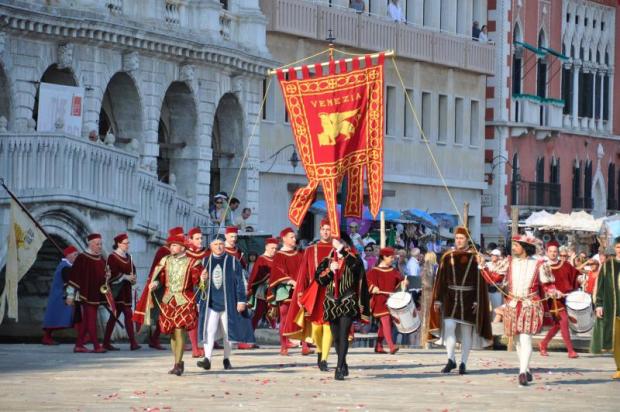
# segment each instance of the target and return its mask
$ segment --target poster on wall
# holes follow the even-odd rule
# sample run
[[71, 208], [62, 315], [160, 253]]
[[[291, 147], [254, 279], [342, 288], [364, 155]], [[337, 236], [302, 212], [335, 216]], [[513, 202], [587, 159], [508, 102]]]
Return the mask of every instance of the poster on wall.
[[41, 82], [39, 89], [38, 118], [37, 127], [37, 131], [42, 132], [54, 132], [58, 128], [62, 130], [66, 133], [73, 136], [80, 136], [82, 127], [82, 114], [84, 94], [84, 89], [81, 87], [69, 86]]

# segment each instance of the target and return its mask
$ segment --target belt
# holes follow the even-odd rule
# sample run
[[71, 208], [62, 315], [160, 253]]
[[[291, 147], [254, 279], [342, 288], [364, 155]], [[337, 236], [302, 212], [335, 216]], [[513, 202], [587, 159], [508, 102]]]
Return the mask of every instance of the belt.
[[463, 286], [449, 285], [448, 288], [449, 289], [462, 292], [469, 291], [473, 291], [476, 289], [472, 286]]

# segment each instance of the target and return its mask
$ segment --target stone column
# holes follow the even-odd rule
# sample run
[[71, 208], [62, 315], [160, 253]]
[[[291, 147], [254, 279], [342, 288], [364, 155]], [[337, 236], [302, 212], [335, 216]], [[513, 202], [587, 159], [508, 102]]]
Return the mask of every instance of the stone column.
[[573, 85], [572, 92], [573, 90], [572, 110], [572, 128], [579, 128], [578, 110], [579, 96], [579, 80], [580, 64], [579, 66], [576, 61], [573, 65]]
[[596, 82], [597, 72], [595, 69], [592, 69], [592, 92], [593, 90], [592, 97], [592, 113], [588, 122], [589, 129], [592, 130], [596, 130], [596, 121], [595, 116], [596, 108], [595, 106], [597, 98]]
[[608, 117], [606, 131], [610, 133], [613, 129], [613, 124], [614, 102], [613, 94], [614, 86], [614, 76], [613, 69], [611, 69], [607, 72], [607, 76], [609, 79], [609, 84], [608, 93], [609, 97], [608, 108]]
[[603, 129], [603, 117], [604, 95], [604, 85], [605, 73], [602, 71], [599, 72], [600, 79], [599, 98], [600, 110], [598, 118], [596, 119], [597, 123], [597, 130], [602, 131]]

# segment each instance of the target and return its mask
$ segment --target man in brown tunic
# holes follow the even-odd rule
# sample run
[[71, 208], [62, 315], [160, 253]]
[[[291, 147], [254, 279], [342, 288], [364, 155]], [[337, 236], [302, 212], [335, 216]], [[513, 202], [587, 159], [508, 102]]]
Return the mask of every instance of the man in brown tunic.
[[462, 350], [459, 374], [465, 374], [467, 361], [469, 353], [473, 346], [477, 347], [488, 346], [492, 341], [492, 336], [488, 306], [488, 297], [486, 284], [479, 272], [476, 252], [468, 248], [469, 233], [465, 227], [458, 227], [455, 232], [455, 249], [445, 253], [440, 263], [433, 291], [434, 309], [431, 313], [430, 326], [430, 332], [436, 340], [440, 335], [447, 350], [448, 360], [442, 372], [447, 373], [456, 368], [455, 352], [456, 342], [460, 341]]

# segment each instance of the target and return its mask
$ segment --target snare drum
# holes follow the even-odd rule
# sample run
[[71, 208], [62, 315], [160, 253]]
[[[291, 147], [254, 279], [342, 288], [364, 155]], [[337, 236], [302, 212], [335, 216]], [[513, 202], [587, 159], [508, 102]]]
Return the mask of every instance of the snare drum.
[[590, 331], [594, 325], [595, 321], [595, 315], [592, 306], [592, 300], [590, 295], [582, 291], [574, 291], [566, 296], [565, 302], [569, 319], [569, 325], [572, 330], [577, 333], [584, 333]]
[[401, 333], [412, 333], [418, 330], [421, 325], [421, 321], [410, 293], [404, 292], [397, 292], [390, 296], [387, 301], [387, 306], [391, 315], [394, 319], [397, 330]]

